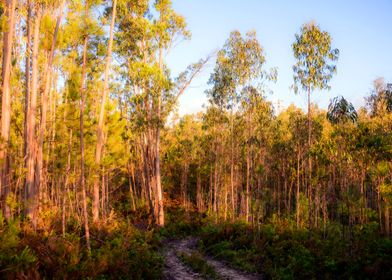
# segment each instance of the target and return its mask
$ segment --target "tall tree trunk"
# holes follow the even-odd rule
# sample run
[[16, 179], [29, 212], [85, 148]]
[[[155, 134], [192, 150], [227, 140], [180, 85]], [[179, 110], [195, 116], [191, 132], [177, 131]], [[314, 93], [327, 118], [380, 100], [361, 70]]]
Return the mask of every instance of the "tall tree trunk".
[[[81, 95], [80, 106], [80, 144], [81, 160], [80, 183], [82, 191], [82, 197], [83, 201], [82, 201], [84, 221], [85, 232], [86, 238], [86, 243], [89, 255], [91, 251], [90, 244], [90, 238], [88, 218], [87, 203], [86, 191], [85, 180], [85, 164], [84, 153], [85, 155], [84, 146], [84, 121], [85, 95], [86, 71], [87, 53], [88, 37], [86, 36], [84, 40], [83, 55], [82, 77], [81, 82], [81, 87], [80, 91]], [[86, 18], [88, 9], [86, 4]]]
[[296, 196], [296, 218], [297, 228], [299, 228], [300, 224], [300, 201], [299, 197], [300, 195], [300, 151], [298, 146], [297, 157], [297, 177]]
[[312, 223], [311, 219], [312, 211], [312, 158], [310, 153], [311, 145], [312, 130], [311, 109], [311, 92], [309, 87], [308, 92], [308, 110], [307, 114], [308, 120], [308, 170], [308, 190], [309, 218], [309, 227], [311, 227]]
[[129, 187], [130, 195], [132, 206], [132, 210], [135, 211], [136, 211], [136, 207], [135, 200], [136, 192], [134, 187], [135, 185], [135, 170], [133, 163], [130, 163], [129, 166], [129, 177], [128, 175], [129, 181]]
[[36, 149], [35, 129], [36, 127], [36, 109], [37, 105], [38, 83], [38, 78], [39, 74], [38, 63], [39, 37], [39, 33], [41, 17], [41, 12], [38, 8], [35, 15], [34, 26], [32, 60], [32, 68], [31, 85], [29, 114], [27, 121], [27, 137], [28, 141], [27, 154], [27, 164], [26, 187], [26, 215], [32, 222], [34, 228], [36, 227], [37, 219], [36, 215], [38, 191], [35, 184], [35, 171]]
[[65, 5], [65, 0], [63, 0], [60, 5], [59, 13], [57, 17], [56, 24], [52, 39], [50, 53], [49, 51], [48, 59], [47, 63], [45, 67], [45, 73], [44, 86], [41, 101], [41, 119], [40, 123], [38, 144], [37, 151], [37, 158], [35, 176], [35, 184], [37, 189], [39, 190], [42, 184], [43, 153], [44, 139], [46, 130], [47, 112], [48, 100], [48, 96], [50, 89], [52, 68], [54, 55], [58, 33], [62, 18], [64, 5]]
[[196, 203], [198, 211], [200, 212], [205, 211], [202, 208], [202, 199], [201, 182], [200, 165], [199, 165], [196, 172], [197, 172], [196, 177], [197, 175], [196, 182]]
[[245, 216], [247, 223], [249, 220], [249, 199], [250, 179], [250, 144], [250, 139], [251, 135], [250, 128], [250, 112], [248, 112], [247, 115], [247, 138], [248, 142], [246, 146], [246, 187], [245, 206]]
[[[160, 162], [160, 123], [159, 123], [156, 130], [155, 149], [156, 156], [155, 159], [155, 163], [156, 193], [156, 197], [158, 204], [158, 216], [157, 225], [161, 227], [165, 226], [164, 225], [164, 212], [162, 188], [161, 183]], [[161, 118], [161, 96], [159, 96], [158, 101], [158, 112], [157, 110], [158, 120], [162, 119]]]
[[385, 228], [385, 232], [387, 236], [389, 236], [391, 235], [390, 222], [390, 213], [389, 211], [390, 207], [388, 202], [385, 198], [384, 201], [384, 214], [385, 222], [384, 220]]
[[249, 198], [250, 180], [250, 155], [249, 146], [248, 144], [246, 155], [246, 185], [245, 204], [245, 218], [248, 223], [249, 220]]
[[[112, 10], [112, 14], [109, 37], [108, 46], [104, 76], [103, 91], [102, 89], [101, 99], [100, 110], [98, 122], [97, 133], [97, 141], [96, 145], [95, 162], [96, 166], [100, 171], [100, 166], [102, 151], [104, 144], [104, 122], [106, 99], [108, 90], [109, 74], [110, 67], [111, 61], [113, 40], [114, 34], [114, 29], [116, 13], [117, 0], [113, 0]], [[99, 185], [100, 172], [99, 170], [94, 179], [93, 196], [93, 205], [92, 209], [93, 213], [93, 221], [96, 222], [99, 218]]]
[[[160, 138], [161, 118], [162, 94], [160, 91], [158, 94], [157, 107], [156, 105], [157, 113], [156, 111], [158, 121], [156, 129], [155, 140], [155, 169], [156, 191], [156, 197], [158, 209], [158, 218], [156, 222], [158, 226], [163, 227], [164, 225], [164, 215], [163, 194], [161, 182], [160, 156]], [[163, 74], [164, 71], [163, 66], [163, 49], [162, 44], [160, 41], [159, 52], [159, 66]], [[161, 10], [160, 21], [162, 21], [163, 14]]]
[[25, 168], [27, 168], [27, 149], [28, 145], [27, 126], [27, 122], [29, 114], [30, 98], [30, 86], [31, 76], [30, 78], [31, 72], [31, 22], [32, 12], [31, 1], [27, 0], [27, 8], [28, 10], [26, 23], [27, 33], [26, 51], [25, 74], [26, 82], [25, 87], [25, 91], [24, 118], [25, 116], [24, 125], [24, 148], [25, 164]]
[[[150, 178], [151, 177], [148, 164], [149, 158], [149, 149], [148, 144], [149, 142], [146, 135], [142, 135], [142, 145], [141, 145], [143, 160], [143, 167], [144, 181], [147, 204], [149, 209], [150, 214], [154, 213], [153, 201], [152, 196], [152, 188]], [[154, 215], [154, 219], [156, 218]]]
[[214, 198], [213, 210], [216, 216], [217, 216], [218, 209], [217, 207], [217, 203], [218, 195], [217, 197], [218, 187], [218, 155], [218, 151], [215, 158], [214, 175]]
[[233, 220], [235, 217], [235, 206], [234, 187], [234, 130], [233, 125], [234, 127], [233, 114], [233, 110], [231, 109], [230, 117], [231, 123], [231, 147], [231, 155], [230, 170], [230, 174], [231, 194], [231, 199], [232, 215]]
[[9, 192], [10, 183], [9, 157], [8, 151], [9, 145], [11, 113], [11, 92], [10, 87], [11, 65], [12, 49], [15, 25], [15, 16], [16, 0], [7, 0], [5, 10], [5, 15], [7, 19], [7, 25], [5, 26], [5, 30], [3, 34], [3, 50], [2, 73], [2, 96], [1, 129], [0, 160], [1, 164], [0, 175], [0, 192], [2, 195], [3, 211], [4, 217], [8, 220], [11, 214], [9, 206], [7, 204], [7, 200]]

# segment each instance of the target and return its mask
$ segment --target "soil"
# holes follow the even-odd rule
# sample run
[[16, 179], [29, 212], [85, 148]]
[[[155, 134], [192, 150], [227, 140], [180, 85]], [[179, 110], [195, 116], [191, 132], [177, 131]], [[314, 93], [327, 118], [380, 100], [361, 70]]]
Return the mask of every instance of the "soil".
[[[183, 263], [179, 257], [179, 255], [184, 254], [190, 255], [193, 251], [197, 250], [197, 243], [198, 239], [194, 237], [185, 237], [187, 238], [166, 241], [164, 245], [164, 249], [165, 265], [163, 275], [163, 279], [168, 280], [182, 280], [205, 279], [203, 276], [195, 272], [189, 267]], [[264, 279], [261, 275], [247, 273], [231, 267], [226, 263], [208, 256], [204, 256], [205, 261], [213, 268], [220, 279], [251, 280]]]

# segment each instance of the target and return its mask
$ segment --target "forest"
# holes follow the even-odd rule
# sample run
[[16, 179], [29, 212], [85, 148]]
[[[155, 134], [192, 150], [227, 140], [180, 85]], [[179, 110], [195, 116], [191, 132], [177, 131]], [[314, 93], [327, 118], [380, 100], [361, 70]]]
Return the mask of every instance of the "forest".
[[[222, 46], [188, 65], [179, 75], [173, 75], [166, 60], [167, 54], [176, 52], [176, 45], [192, 37], [185, 18], [174, 10], [172, 0], [5, 0], [0, 3], [1, 109], [0, 174], [0, 279], [392, 279], [392, 83], [378, 77], [369, 87], [362, 107], [355, 108], [348, 98], [331, 91], [331, 82], [338, 73], [340, 50], [330, 33], [315, 21], [304, 22], [292, 36], [291, 55], [294, 59], [290, 94], [306, 95], [306, 109], [293, 105], [278, 109], [269, 98], [273, 94], [272, 85], [279, 80], [279, 68], [267, 66], [268, 57], [254, 29], [244, 33], [233, 29]], [[182, 115], [178, 113], [181, 98], [208, 66], [212, 66], [205, 95], [208, 102], [200, 112]], [[325, 110], [312, 101], [316, 90], [330, 96], [330, 104]]]

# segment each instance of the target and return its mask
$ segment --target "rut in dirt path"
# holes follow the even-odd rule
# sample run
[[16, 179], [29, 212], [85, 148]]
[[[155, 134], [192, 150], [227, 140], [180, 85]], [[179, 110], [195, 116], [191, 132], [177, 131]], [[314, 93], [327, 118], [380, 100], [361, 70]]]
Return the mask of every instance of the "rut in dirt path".
[[165, 265], [163, 275], [163, 280], [182, 280], [182, 279], [186, 280], [203, 279], [199, 274], [192, 271], [192, 269], [185, 265], [180, 259], [178, 255], [182, 253], [189, 254], [191, 253], [192, 240], [188, 239], [184, 239], [180, 240], [171, 240], [165, 244], [165, 251], [164, 255], [165, 259]]
[[[180, 254], [185, 254], [190, 255], [193, 251], [197, 250], [197, 238], [192, 237], [188, 237], [183, 239], [168, 241], [165, 245], [165, 266], [163, 275], [165, 280], [181, 280], [206, 279], [204, 277], [194, 271], [183, 263], [179, 257]], [[262, 279], [262, 275], [257, 275], [244, 272], [238, 270], [230, 267], [223, 262], [209, 257], [204, 257], [209, 266], [213, 267], [219, 278], [219, 279], [252, 280]]]

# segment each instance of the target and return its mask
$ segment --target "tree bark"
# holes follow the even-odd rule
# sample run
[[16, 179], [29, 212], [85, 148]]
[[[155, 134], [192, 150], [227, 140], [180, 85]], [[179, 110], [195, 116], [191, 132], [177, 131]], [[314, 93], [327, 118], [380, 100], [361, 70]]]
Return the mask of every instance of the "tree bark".
[[104, 144], [104, 124], [105, 108], [108, 89], [109, 75], [110, 66], [111, 62], [113, 39], [114, 35], [114, 27], [115, 23], [116, 13], [117, 0], [113, 0], [112, 15], [108, 45], [108, 48], [105, 67], [103, 88], [101, 96], [100, 112], [99, 115], [97, 131], [97, 138], [95, 158], [95, 163], [98, 170], [98, 175], [97, 173], [94, 180], [93, 195], [93, 209], [92, 207], [93, 215], [93, 221], [97, 222], [99, 218], [99, 190], [100, 166], [102, 151]]
[[231, 134], [231, 154], [230, 171], [230, 175], [231, 193], [231, 197], [232, 215], [232, 219], [236, 218], [235, 217], [235, 208], [234, 189], [234, 130], [233, 117], [233, 113], [232, 109], [230, 114], [231, 126]]
[[309, 87], [308, 92], [308, 110], [307, 114], [308, 120], [308, 163], [308, 190], [309, 218], [309, 227], [311, 227], [312, 223], [311, 219], [312, 211], [312, 158], [310, 153], [311, 147], [312, 124], [311, 115], [311, 92]]
[[[82, 202], [84, 222], [86, 241], [87, 250], [89, 254], [91, 253], [90, 242], [90, 237], [88, 217], [87, 204], [86, 190], [85, 181], [85, 161], [84, 157], [85, 153], [84, 148], [84, 118], [85, 96], [86, 71], [87, 53], [88, 38], [87, 36], [84, 38], [83, 57], [82, 76], [80, 94], [81, 92], [80, 109], [80, 141], [81, 163], [80, 178], [80, 182], [82, 193]], [[86, 18], [87, 16], [87, 9], [88, 9], [86, 4]]]
[[299, 200], [300, 192], [300, 151], [298, 147], [297, 156], [297, 176], [296, 201], [296, 218], [297, 228], [301, 227], [300, 226], [300, 198]]
[[8, 220], [11, 216], [10, 209], [6, 202], [8, 197], [10, 184], [9, 179], [10, 172], [9, 163], [9, 156], [8, 152], [10, 136], [11, 106], [11, 91], [10, 87], [11, 67], [12, 49], [15, 25], [15, 16], [16, 0], [7, 0], [5, 9], [6, 7], [5, 15], [7, 19], [7, 25], [3, 34], [3, 50], [2, 73], [2, 96], [1, 129], [0, 160], [1, 164], [0, 175], [0, 192], [2, 195], [3, 211], [4, 217]]
[[[31, 67], [31, 20], [32, 14], [31, 1], [27, 0], [27, 8], [28, 10], [26, 23], [27, 33], [26, 51], [25, 74], [26, 79], [25, 88], [25, 97], [24, 118], [25, 116], [24, 125], [24, 152], [25, 160], [27, 157], [28, 138], [27, 133], [27, 122], [29, 114], [30, 98]], [[27, 168], [27, 160], [26, 160], [25, 161], [25, 168]]]
[[41, 11], [37, 8], [34, 23], [32, 61], [32, 68], [31, 85], [29, 114], [27, 121], [27, 137], [28, 141], [27, 152], [27, 164], [26, 187], [26, 215], [31, 221], [34, 228], [36, 228], [37, 222], [36, 212], [38, 203], [37, 199], [38, 195], [35, 183], [35, 171], [36, 149], [37, 145], [35, 137], [36, 119], [37, 96], [38, 92], [38, 78], [39, 74], [38, 63], [39, 35], [41, 16]]

